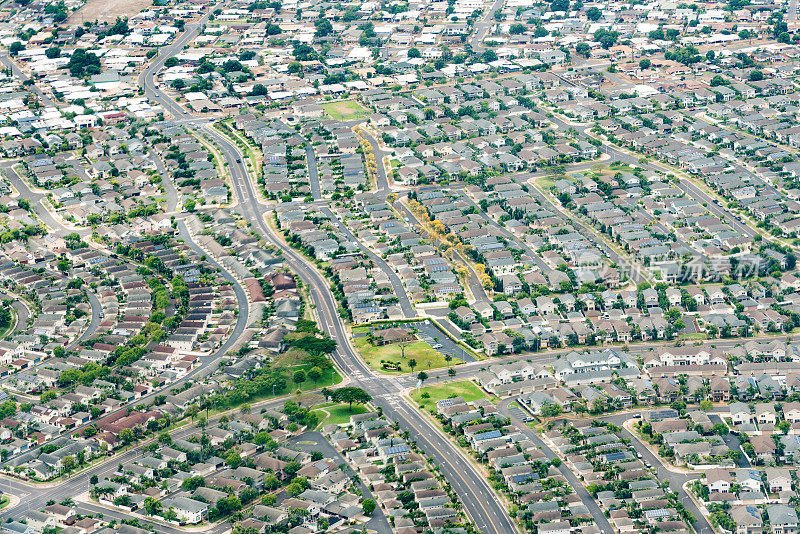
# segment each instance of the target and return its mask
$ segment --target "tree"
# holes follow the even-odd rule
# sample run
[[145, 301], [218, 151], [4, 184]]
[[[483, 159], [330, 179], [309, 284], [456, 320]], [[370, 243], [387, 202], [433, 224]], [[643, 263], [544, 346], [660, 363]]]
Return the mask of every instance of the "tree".
[[205, 486], [205, 479], [201, 476], [193, 476], [186, 479], [181, 483], [181, 488], [187, 491], [193, 492], [200, 487]]
[[225, 461], [227, 465], [231, 466], [233, 468], [237, 468], [242, 462], [241, 455], [235, 452], [232, 452], [227, 456]]
[[125, 428], [120, 431], [119, 436], [125, 445], [127, 445], [135, 441], [136, 437], [132, 429], [128, 428]]
[[19, 41], [15, 41], [10, 45], [9, 50], [11, 56], [15, 56], [21, 51], [25, 49], [25, 46]]
[[485, 50], [482, 55], [482, 58], [485, 63], [490, 63], [498, 60], [498, 56], [497, 55], [494, 51], [489, 49], [490, 50]]
[[365, 499], [362, 504], [363, 511], [366, 516], [371, 516], [374, 511], [376, 507], [376, 502], [372, 499]]
[[216, 506], [217, 511], [220, 516], [224, 516], [237, 511], [241, 509], [242, 507], [241, 501], [237, 497], [233, 496], [229, 496], [226, 498], [222, 498], [217, 501]]
[[422, 384], [428, 377], [427, 373], [425, 371], [421, 371], [417, 374], [417, 378], [420, 382]]
[[730, 432], [729, 431], [728, 426], [723, 423], [717, 423], [713, 425], [712, 430], [713, 433], [721, 436], [726, 435]]
[[322, 376], [322, 370], [318, 367], [315, 366], [308, 370], [307, 377], [313, 381], [315, 388], [317, 383], [317, 382]]
[[639, 65], [640, 69], [645, 70], [649, 69], [651, 66], [651, 60], [647, 58], [643, 58], [639, 63]]
[[724, 85], [726, 85], [729, 83], [725, 78], [720, 75], [715, 75], [711, 80], [710, 85], [713, 87]]
[[306, 380], [306, 375], [305, 371], [301, 370], [297, 370], [293, 375], [292, 379], [295, 384], [300, 385]]
[[412, 371], [413, 372], [417, 364], [417, 362], [414, 358], [410, 358], [412, 359], [409, 359], [408, 364]]
[[85, 49], [77, 48], [70, 57], [67, 67], [73, 77], [80, 78], [89, 75], [100, 74], [102, 70], [99, 57], [94, 52], [87, 52]]
[[73, 470], [76, 466], [76, 462], [75, 457], [69, 455], [62, 458], [62, 467], [64, 471], [69, 472]]
[[700, 402], [700, 409], [707, 412], [712, 410], [713, 408], [713, 402], [707, 399]]
[[751, 71], [749, 75], [749, 80], [752, 81], [759, 81], [763, 80], [763, 74], [760, 70], [754, 69], [756, 70]]
[[421, 58], [421, 53], [417, 48], [413, 47], [409, 49], [407, 54], [408, 58]]
[[144, 508], [147, 515], [153, 516], [158, 515], [162, 508], [162, 505], [160, 501], [152, 497], [146, 497], [144, 501]]
[[599, 20], [602, 16], [602, 12], [599, 8], [595, 7], [590, 7], [586, 12], [587, 19], [591, 21], [595, 21]]
[[523, 34], [526, 30], [527, 29], [525, 25], [517, 23], [518, 24], [513, 24], [509, 29], [509, 34], [514, 35], [516, 35]]
[[576, 53], [588, 58], [590, 56], [591, 50], [590, 46], [586, 43], [585, 42], [581, 42], [576, 45], [575, 48]]
[[565, 12], [569, 10], [570, 3], [569, 0], [552, 0], [550, 7], [551, 11], [558, 12]]
[[318, 338], [311, 336], [307, 336], [295, 340], [290, 343], [292, 347], [301, 349], [313, 355], [331, 354], [337, 347], [337, 342], [329, 338]]
[[299, 495], [304, 491], [303, 486], [295, 482], [291, 482], [285, 489], [286, 493], [293, 497], [297, 497]]
[[58, 260], [57, 265], [58, 270], [59, 270], [64, 273], [68, 271], [70, 268], [70, 263], [68, 259], [63, 257]]
[[332, 399], [338, 403], [349, 403], [349, 411], [352, 412], [352, 407], [353, 403], [365, 404], [371, 401], [372, 397], [367, 392], [360, 388], [356, 387], [342, 387], [332, 392]]
[[278, 489], [281, 485], [280, 481], [277, 478], [274, 474], [268, 473], [264, 480], [264, 488], [268, 491], [274, 491]]
[[46, 50], [45, 54], [48, 59], [54, 59], [60, 57], [61, 51], [59, 47], [51, 47]]
[[283, 470], [287, 477], [289, 479], [293, 478], [296, 473], [302, 468], [302, 464], [294, 460], [289, 462], [284, 466]]
[[332, 33], [333, 29], [332, 25], [330, 21], [324, 18], [320, 18], [315, 21], [314, 24], [316, 28], [315, 37], [324, 37]]
[[563, 411], [562, 407], [556, 403], [549, 404], [543, 405], [540, 411], [543, 417], [554, 417], [560, 415]]

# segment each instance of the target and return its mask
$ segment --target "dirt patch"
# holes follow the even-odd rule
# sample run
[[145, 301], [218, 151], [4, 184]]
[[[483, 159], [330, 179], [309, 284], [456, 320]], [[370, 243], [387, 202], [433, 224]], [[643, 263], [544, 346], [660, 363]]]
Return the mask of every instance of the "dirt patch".
[[88, 0], [83, 6], [69, 17], [68, 23], [73, 24], [81, 24], [87, 21], [111, 22], [115, 21], [117, 17], [125, 18], [129, 18], [152, 5], [152, 0]]

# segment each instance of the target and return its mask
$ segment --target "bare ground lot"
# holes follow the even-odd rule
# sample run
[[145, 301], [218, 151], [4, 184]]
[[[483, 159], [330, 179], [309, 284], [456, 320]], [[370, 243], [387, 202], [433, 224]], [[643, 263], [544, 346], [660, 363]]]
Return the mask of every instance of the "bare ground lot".
[[83, 6], [69, 17], [68, 23], [73, 24], [81, 24], [87, 21], [111, 22], [115, 21], [117, 17], [125, 18], [129, 18], [152, 5], [152, 0], [88, 0]]

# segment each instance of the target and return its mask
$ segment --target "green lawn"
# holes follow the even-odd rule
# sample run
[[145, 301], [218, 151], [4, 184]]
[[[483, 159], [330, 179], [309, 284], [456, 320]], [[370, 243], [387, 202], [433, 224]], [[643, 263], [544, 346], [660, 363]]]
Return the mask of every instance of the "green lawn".
[[[469, 402], [484, 398], [488, 399], [490, 397], [479, 388], [476, 384], [468, 380], [441, 385], [425, 387], [412, 391], [411, 398], [424, 407], [429, 405], [433, 405], [438, 401], [457, 396], [463, 397], [465, 401]], [[427, 398], [421, 398], [426, 392], [430, 396]]]
[[353, 100], [344, 100], [346, 101], [329, 102], [321, 104], [324, 110], [332, 119], [339, 121], [348, 121], [363, 118], [369, 115], [370, 111], [358, 102]]
[[[298, 388], [297, 384], [291, 383], [292, 390], [301, 389], [302, 391], [306, 391], [328, 386], [334, 385], [342, 381], [342, 378], [335, 369], [328, 369], [323, 371], [322, 375], [316, 384], [308, 378]], [[304, 365], [299, 368], [307, 372], [310, 368], [310, 365]], [[292, 373], [298, 369], [293, 369]]]
[[[292, 367], [287, 369], [288, 376], [286, 389], [273, 395], [270, 392], [263, 395], [257, 395], [247, 400], [246, 404], [250, 405], [260, 403], [273, 398], [294, 394], [299, 390], [303, 393], [324, 387], [329, 387], [341, 383], [343, 379], [336, 369], [331, 369], [324, 370], [319, 380], [315, 384], [312, 380], [307, 379], [299, 385], [292, 381], [292, 377], [295, 371], [300, 370], [308, 371], [312, 366], [306, 364]], [[219, 406], [208, 411], [208, 418], [224, 412], [239, 407], [240, 404], [232, 405]], [[200, 414], [207, 415], [204, 409]]]
[[368, 409], [364, 406], [359, 404], [353, 404], [352, 411], [350, 411], [348, 404], [342, 404], [322, 408], [313, 411], [317, 416], [320, 422], [319, 426], [331, 424], [345, 424], [350, 422], [350, 416], [365, 413], [366, 413]]
[[[423, 341], [416, 341], [405, 344], [404, 353], [399, 344], [376, 346], [372, 345], [367, 338], [353, 338], [354, 345], [361, 353], [368, 365], [379, 371], [394, 374], [402, 374], [412, 372], [411, 368], [408, 363], [411, 359], [417, 360], [413, 372], [449, 367], [463, 363], [462, 359], [454, 358], [449, 361], [445, 360], [445, 356]], [[382, 362], [400, 363], [400, 370], [389, 370], [384, 368]]]
[[543, 176], [536, 179], [535, 182], [539, 186], [546, 191], [550, 191], [554, 186], [554, 182], [561, 178], [556, 176], [548, 175], [547, 176]]

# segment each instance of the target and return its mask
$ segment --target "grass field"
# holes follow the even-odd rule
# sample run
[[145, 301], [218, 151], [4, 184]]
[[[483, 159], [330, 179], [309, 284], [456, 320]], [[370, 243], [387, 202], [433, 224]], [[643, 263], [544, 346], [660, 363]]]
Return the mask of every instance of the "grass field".
[[[474, 401], [483, 398], [490, 398], [476, 384], [471, 381], [465, 380], [442, 385], [425, 387], [413, 391], [411, 398], [424, 407], [426, 406], [433, 405], [438, 401], [457, 396], [463, 397], [468, 402]], [[421, 398], [426, 392], [430, 396], [427, 398]]]
[[[365, 338], [353, 338], [354, 345], [361, 353], [368, 365], [377, 370], [385, 373], [400, 374], [412, 372], [408, 362], [413, 358], [417, 362], [413, 372], [454, 366], [463, 363], [462, 359], [454, 358], [448, 362], [442, 354], [423, 341], [412, 342], [405, 345], [404, 356], [399, 344], [379, 346], [374, 346]], [[382, 361], [395, 363], [399, 362], [401, 366], [400, 371], [392, 371], [383, 368]]]
[[350, 416], [368, 412], [365, 406], [358, 404], [353, 405], [352, 411], [349, 410], [349, 406], [346, 404], [340, 404], [322, 408], [313, 411], [317, 416], [320, 422], [319, 426], [330, 424], [345, 424], [350, 422]]
[[366, 117], [371, 112], [358, 102], [353, 100], [344, 100], [346, 101], [329, 102], [321, 104], [324, 110], [332, 119], [340, 121], [348, 121]]
[[126, 19], [135, 15], [152, 5], [152, 0], [89, 0], [79, 9], [70, 15], [68, 22], [71, 24], [81, 24], [88, 21], [95, 20], [102, 22], [108, 22], [112, 23], [119, 17]]

